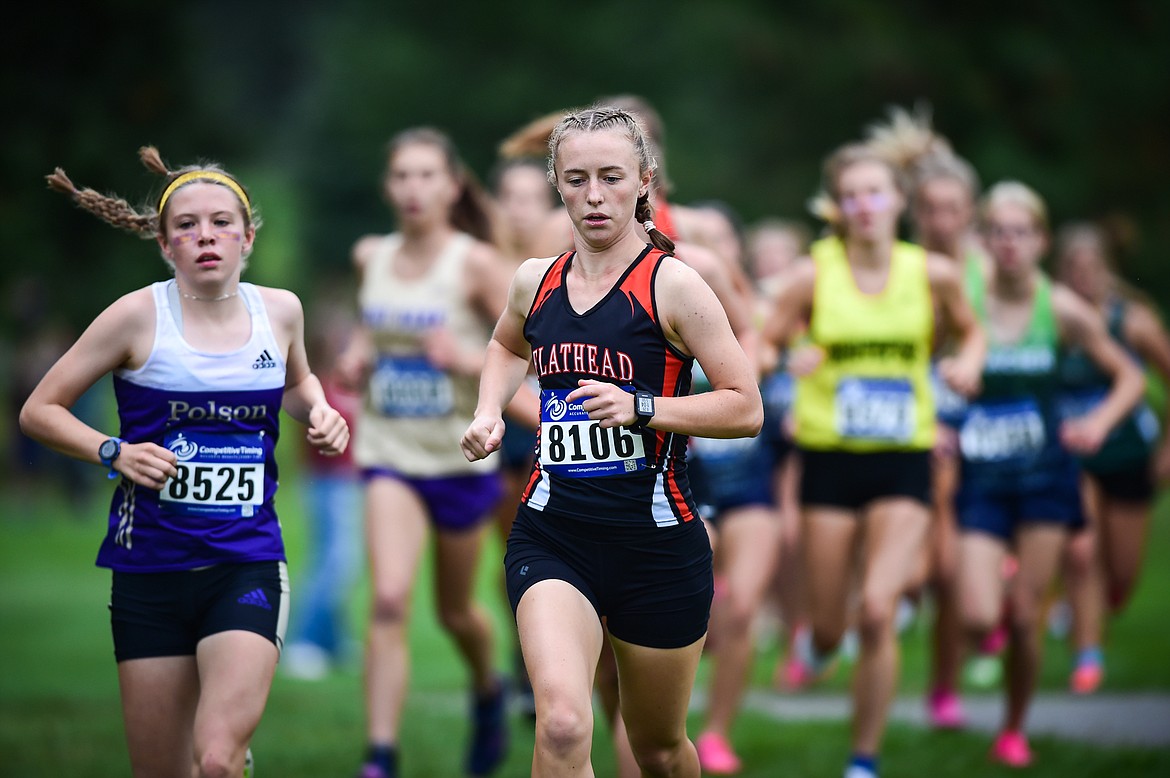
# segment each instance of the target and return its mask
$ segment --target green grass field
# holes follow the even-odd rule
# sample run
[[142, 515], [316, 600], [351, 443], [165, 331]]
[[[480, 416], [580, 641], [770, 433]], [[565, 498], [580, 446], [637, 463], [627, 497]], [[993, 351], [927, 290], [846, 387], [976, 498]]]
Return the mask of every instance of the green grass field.
[[[80, 515], [57, 493], [17, 501], [14, 494], [1, 495], [0, 544], [0, 776], [124, 776], [129, 774], [107, 616], [109, 573], [92, 565], [104, 527], [104, 494]], [[253, 741], [259, 778], [315, 778], [353, 775], [363, 746], [361, 673], [355, 666], [316, 683], [277, 677], [265, 717]], [[404, 776], [459, 776], [467, 731], [465, 675], [451, 645], [439, 631], [431, 610], [429, 584], [418, 586], [413, 635], [413, 685], [402, 735]], [[1170, 589], [1170, 503], [1163, 500], [1155, 522], [1145, 576], [1131, 609], [1113, 624], [1109, 637], [1107, 691], [1170, 690], [1170, 624], [1163, 594]], [[839, 776], [848, 745], [848, 723], [780, 723], [751, 712], [743, 714], [733, 735], [746, 765], [741, 776]], [[987, 764], [988, 735], [977, 733], [941, 734], [894, 723], [884, 744], [883, 773], [890, 776], [998, 776], [1013, 772]], [[1106, 748], [1036, 737], [1037, 765], [1022, 773], [1031, 776], [1170, 776], [1170, 749]], [[509, 622], [498, 587], [500, 548], [493, 540], [480, 571], [483, 600], [492, 608], [501, 638], [510, 639]], [[925, 679], [925, 629], [916, 628], [905, 634], [902, 693], [920, 696]], [[287, 536], [295, 594], [298, 565], [304, 557], [302, 522], [294, 488], [286, 488], [278, 497]], [[530, 722], [516, 716], [509, 759], [499, 776], [528, 776], [533, 740]], [[1049, 640], [1043, 688], [1064, 690], [1070, 655], [1065, 645]], [[604, 725], [599, 723], [594, 752], [596, 775], [613, 775], [612, 755]], [[762, 647], [754, 685], [765, 690], [776, 656], [774, 647]], [[353, 602], [356, 623], [361, 625], [367, 593], [360, 585]], [[840, 672], [827, 689], [846, 689], [848, 672]], [[285, 464], [285, 485], [295, 484], [293, 468]], [[501, 670], [508, 666], [507, 651], [501, 651]], [[692, 716], [692, 736], [701, 719]]]

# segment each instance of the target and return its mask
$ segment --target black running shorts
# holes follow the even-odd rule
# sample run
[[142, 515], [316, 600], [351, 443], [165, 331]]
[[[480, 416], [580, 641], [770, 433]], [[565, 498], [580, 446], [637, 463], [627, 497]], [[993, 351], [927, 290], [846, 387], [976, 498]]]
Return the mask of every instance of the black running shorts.
[[169, 656], [195, 655], [198, 641], [210, 635], [231, 630], [243, 630], [257, 633], [282, 647], [287, 624], [289, 589], [286, 564], [280, 560], [249, 563], [218, 565], [197, 570], [155, 573], [133, 573], [114, 571], [110, 607], [116, 660]]
[[652, 648], [682, 648], [705, 636], [713, 593], [712, 551], [705, 527], [699, 519], [668, 527], [645, 526], [631, 527], [594, 523], [521, 505], [509, 538], [505, 557], [506, 583], [514, 613], [528, 588], [541, 580], [565, 580], [581, 592], [605, 620], [610, 634], [624, 642]]

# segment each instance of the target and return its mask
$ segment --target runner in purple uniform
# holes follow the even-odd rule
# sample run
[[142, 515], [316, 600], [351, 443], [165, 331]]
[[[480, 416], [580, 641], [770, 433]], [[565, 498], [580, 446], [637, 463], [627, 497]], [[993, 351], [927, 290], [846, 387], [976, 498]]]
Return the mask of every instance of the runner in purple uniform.
[[[289, 602], [285, 552], [273, 501], [278, 484], [275, 454], [281, 408], [308, 427], [308, 441], [328, 455], [343, 453], [350, 437], [344, 418], [329, 404], [305, 357], [303, 308], [294, 293], [240, 282], [260, 220], [243, 185], [216, 164], [168, 170], [153, 147], [139, 152], [148, 169], [167, 178], [156, 207], [139, 214], [125, 200], [75, 188], [60, 168], [48, 178], [50, 185], [107, 222], [157, 243], [175, 278], [131, 292], [107, 307], [41, 380], [21, 411], [23, 432], [68, 456], [103, 465], [117, 484], [97, 565], [112, 568], [111, 619], [132, 774], [181, 778], [244, 774], [250, 740], [264, 709], [284, 636]], [[112, 372], [121, 428], [115, 437], [83, 422], [69, 410], [86, 390]]]

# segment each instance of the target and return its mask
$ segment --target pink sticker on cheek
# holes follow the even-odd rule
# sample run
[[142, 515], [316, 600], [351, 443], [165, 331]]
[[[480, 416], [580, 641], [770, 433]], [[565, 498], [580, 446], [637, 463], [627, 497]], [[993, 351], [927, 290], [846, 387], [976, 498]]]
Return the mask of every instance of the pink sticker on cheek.
[[863, 206], [872, 213], [879, 213], [888, 210], [891, 206], [893, 201], [889, 194], [884, 192], [873, 192], [860, 194], [843, 198], [840, 204], [841, 210], [847, 215], [853, 216], [861, 212]]
[[237, 242], [241, 241], [242, 237], [241, 233], [234, 231], [224, 230], [213, 233], [215, 238], [218, 240]]
[[174, 246], [178, 246], [190, 243], [197, 239], [197, 234], [193, 232], [182, 232], [184, 233], [173, 234], [171, 237], [171, 244]]

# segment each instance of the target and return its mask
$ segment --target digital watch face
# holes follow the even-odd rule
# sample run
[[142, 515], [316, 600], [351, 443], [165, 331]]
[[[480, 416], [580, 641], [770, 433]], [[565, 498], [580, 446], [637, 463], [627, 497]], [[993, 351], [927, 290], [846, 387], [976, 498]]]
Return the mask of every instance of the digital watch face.
[[649, 415], [653, 413], [654, 409], [654, 402], [652, 397], [644, 396], [639, 396], [636, 398], [637, 404], [637, 411], [638, 415]]
[[113, 440], [105, 440], [102, 444], [99, 450], [99, 457], [104, 460], [108, 461], [113, 459], [116, 454], [118, 453], [119, 447], [117, 442]]

